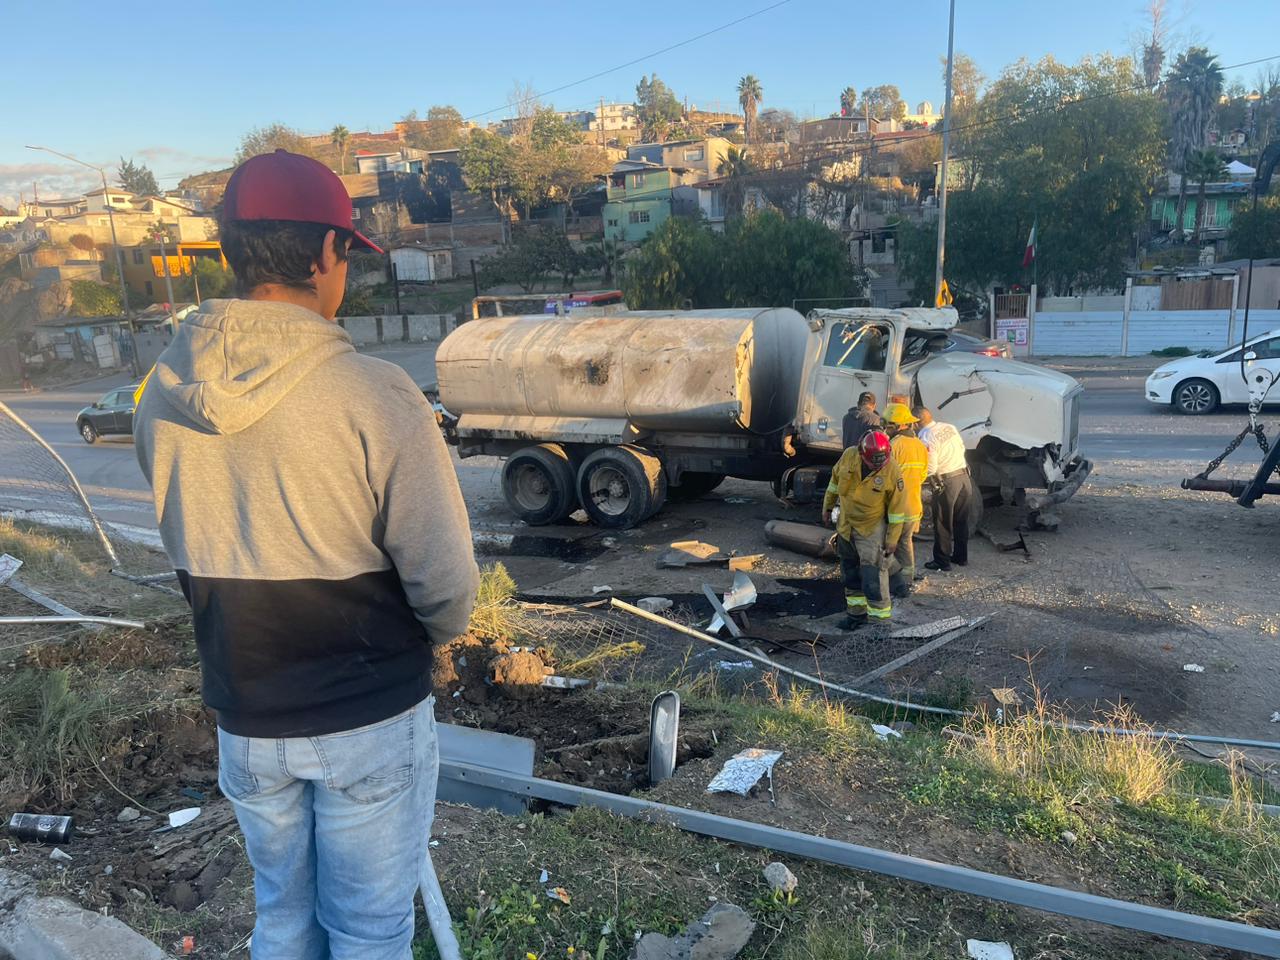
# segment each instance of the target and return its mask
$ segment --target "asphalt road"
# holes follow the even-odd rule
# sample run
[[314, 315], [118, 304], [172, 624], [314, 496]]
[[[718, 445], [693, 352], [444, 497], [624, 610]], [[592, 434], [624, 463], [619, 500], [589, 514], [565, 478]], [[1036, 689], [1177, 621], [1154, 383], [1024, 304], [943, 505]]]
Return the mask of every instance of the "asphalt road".
[[[1242, 407], [1200, 417], [1181, 416], [1147, 403], [1141, 393], [1147, 370], [1127, 364], [1107, 368], [1095, 364], [1085, 370], [1057, 363], [1086, 385], [1080, 423], [1082, 452], [1100, 465], [1110, 461], [1143, 461], [1161, 465], [1176, 462], [1199, 466], [1216, 456], [1246, 422]], [[62, 389], [31, 394], [9, 393], [0, 397], [22, 416], [69, 464], [97, 509], [110, 521], [155, 527], [149, 489], [136, 462], [132, 441], [127, 438], [103, 438], [91, 446], [84, 443], [75, 429], [76, 412], [112, 389], [130, 382], [127, 376], [114, 376]], [[434, 344], [378, 348], [373, 354], [404, 366], [420, 385], [434, 381]], [[498, 497], [496, 469], [478, 461], [458, 462], [459, 475], [468, 501]], [[1242, 446], [1231, 461], [1242, 465], [1260, 461], [1257, 447]]]

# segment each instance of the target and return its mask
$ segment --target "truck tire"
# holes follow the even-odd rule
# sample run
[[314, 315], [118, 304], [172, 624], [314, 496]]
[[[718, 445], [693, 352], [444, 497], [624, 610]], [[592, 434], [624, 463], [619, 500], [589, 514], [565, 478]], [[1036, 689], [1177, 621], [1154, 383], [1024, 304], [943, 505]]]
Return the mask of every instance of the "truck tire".
[[603, 527], [614, 529], [628, 529], [642, 522], [658, 510], [665, 502], [667, 491], [665, 475], [660, 462], [655, 458], [631, 446], [612, 446], [598, 449], [587, 456], [578, 471], [577, 490], [581, 505], [593, 522]]
[[668, 487], [668, 497], [675, 502], [689, 502], [700, 498], [716, 489], [726, 478], [725, 474], [686, 471], [681, 474], [679, 485]]
[[521, 449], [507, 459], [502, 472], [502, 487], [505, 500], [512, 511], [518, 518], [533, 526], [563, 523], [578, 506], [576, 481], [573, 465], [563, 447], [557, 444], [542, 444]]

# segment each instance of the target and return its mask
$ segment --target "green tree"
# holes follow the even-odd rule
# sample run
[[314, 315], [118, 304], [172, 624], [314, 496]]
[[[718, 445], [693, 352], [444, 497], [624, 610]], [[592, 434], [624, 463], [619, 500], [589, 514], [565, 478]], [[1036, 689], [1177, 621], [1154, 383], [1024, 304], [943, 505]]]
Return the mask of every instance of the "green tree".
[[[986, 77], [972, 58], [961, 52], [953, 55], [952, 78], [952, 91], [953, 107], [975, 106], [979, 100], [986, 81]], [[942, 70], [942, 81], [945, 89], [946, 61], [945, 56], [940, 58]]]
[[560, 147], [581, 142], [581, 137], [577, 128], [568, 120], [551, 108], [542, 108], [533, 117], [530, 135], [530, 143], [536, 149], [542, 151], [550, 151]]
[[118, 316], [122, 314], [121, 294], [118, 286], [91, 280], [71, 280], [72, 304], [71, 311], [72, 315], [83, 317]]
[[841, 93], [839, 98], [840, 112], [842, 116], [855, 116], [857, 113], [858, 99], [857, 90], [851, 86], [847, 86]]
[[[965, 158], [958, 166], [948, 209], [947, 278], [952, 288], [981, 292], [994, 282], [1027, 282], [1021, 264], [1026, 236], [1038, 216], [1038, 275], [1042, 289], [1062, 294], [1075, 287], [1110, 287], [1121, 283], [1135, 233], [1146, 220], [1151, 188], [1163, 162], [1164, 132], [1161, 104], [1143, 86], [1133, 61], [1108, 55], [1065, 66], [1049, 56], [1036, 63], [1020, 61], [1005, 70], [973, 109], [972, 122], [957, 131], [953, 155]], [[902, 227], [899, 246], [900, 270], [922, 289], [933, 287], [933, 253], [913, 258], [909, 242], [934, 229]]]
[[730, 146], [717, 166], [717, 174], [726, 180], [724, 187], [725, 195], [725, 211], [727, 217], [734, 218], [742, 215], [745, 196], [746, 179], [755, 170], [747, 156], [746, 151], [735, 146]]
[[474, 128], [459, 152], [459, 165], [468, 189], [488, 196], [499, 214], [509, 218], [511, 211], [511, 201], [513, 174], [513, 149], [510, 141], [494, 133]]
[[756, 141], [771, 142], [787, 142], [791, 139], [791, 135], [798, 129], [799, 122], [794, 112], [786, 109], [778, 108], [768, 108], [760, 112], [756, 121], [757, 132]]
[[235, 158], [237, 164], [253, 156], [274, 152], [277, 148], [310, 156], [314, 151], [297, 130], [280, 123], [274, 123], [263, 127], [252, 129], [243, 136]]
[[1260, 197], [1256, 205], [1252, 203], [1243, 204], [1235, 211], [1228, 237], [1230, 257], [1262, 259], [1280, 257], [1280, 193], [1270, 196]]
[[1192, 152], [1205, 148], [1217, 104], [1223, 88], [1223, 75], [1216, 57], [1203, 46], [1194, 46], [1179, 54], [1171, 67], [1164, 90], [1171, 123], [1169, 159], [1171, 168], [1180, 172], [1181, 178], [1174, 232], [1179, 238], [1182, 234], [1188, 176], [1187, 166]]
[[1199, 243], [1202, 237], [1206, 212], [1206, 183], [1224, 180], [1226, 173], [1226, 168], [1220, 155], [1213, 149], [1195, 150], [1188, 158], [1185, 171], [1185, 175], [1198, 184], [1197, 202], [1193, 242]]
[[144, 164], [135, 164], [132, 159], [125, 160], [122, 156], [117, 171], [118, 184], [124, 189], [140, 196], [157, 196], [161, 193], [155, 176]]
[[495, 254], [482, 258], [479, 263], [481, 284], [486, 287], [509, 283], [517, 284], [526, 293], [530, 293], [551, 274], [559, 273], [568, 287], [581, 268], [582, 260], [563, 233], [551, 227], [521, 229], [510, 243]]
[[343, 125], [339, 124], [334, 126], [330, 134], [330, 141], [337, 149], [340, 166], [340, 172], [345, 175], [345, 163], [347, 151], [347, 146], [350, 140], [350, 131]]
[[195, 302], [198, 283], [199, 300], [226, 298], [234, 295], [235, 283], [233, 273], [228, 269], [224, 269], [218, 259], [210, 257], [191, 257], [191, 268], [195, 273], [185, 273], [174, 279], [175, 295], [179, 301]]
[[861, 111], [870, 113], [873, 118], [886, 119], [900, 119], [906, 114], [906, 105], [897, 86], [893, 84], [885, 84], [865, 89], [862, 94]]
[[683, 113], [679, 100], [669, 87], [653, 73], [648, 78], [642, 77], [636, 88], [636, 98], [637, 116], [641, 139], [647, 142], [660, 142], [665, 140], [672, 126], [682, 119]]
[[851, 297], [860, 292], [861, 285], [849, 259], [846, 244], [837, 232], [808, 219], [787, 220], [772, 211], [735, 220], [722, 235], [714, 232], [703, 223], [680, 217], [669, 219], [628, 259], [624, 289], [627, 303], [639, 309], [704, 308], [732, 306], [790, 306], [798, 299]]
[[762, 96], [762, 87], [758, 78], [751, 74], [747, 74], [740, 79], [737, 86], [739, 101], [744, 113], [745, 124], [744, 129], [746, 142], [750, 143], [753, 138], [757, 109]]
[[434, 105], [428, 109], [425, 119], [420, 119], [416, 110], [409, 111], [400, 121], [404, 126], [405, 142], [416, 149], [431, 150], [448, 149], [459, 146], [465, 138], [464, 119], [459, 111], [451, 105]]

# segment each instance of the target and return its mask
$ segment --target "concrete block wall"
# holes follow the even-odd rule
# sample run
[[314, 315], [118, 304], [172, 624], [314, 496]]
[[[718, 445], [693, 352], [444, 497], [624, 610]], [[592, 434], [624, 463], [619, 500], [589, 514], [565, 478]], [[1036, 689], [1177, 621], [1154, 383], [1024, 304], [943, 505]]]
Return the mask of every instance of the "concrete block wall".
[[[1193, 351], [1226, 349], [1230, 341], [1238, 342], [1243, 334], [1243, 308], [1236, 311], [1233, 331], [1230, 310], [1176, 311], [1142, 310], [1129, 312], [1127, 350], [1124, 332], [1124, 312], [1118, 311], [1036, 313], [1033, 323], [1032, 337], [1034, 356], [1138, 356], [1169, 347], [1187, 347]], [[1280, 310], [1250, 310], [1249, 333], [1251, 338], [1280, 327]]]
[[373, 317], [339, 317], [338, 322], [347, 331], [355, 345], [360, 346], [382, 343], [440, 341], [454, 328], [455, 318], [450, 314], [404, 314]]

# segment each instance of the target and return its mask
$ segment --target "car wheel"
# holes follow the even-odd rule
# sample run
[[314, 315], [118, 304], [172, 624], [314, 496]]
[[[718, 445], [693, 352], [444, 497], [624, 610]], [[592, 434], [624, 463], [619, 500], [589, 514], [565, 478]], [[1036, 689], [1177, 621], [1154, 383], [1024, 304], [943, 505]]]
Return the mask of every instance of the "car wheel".
[[82, 437], [87, 444], [93, 444], [98, 437], [98, 433], [90, 422], [86, 420], [81, 422], [79, 426], [79, 431]]
[[1181, 413], [1189, 415], [1201, 415], [1210, 413], [1218, 407], [1221, 398], [1217, 389], [1211, 382], [1201, 379], [1192, 379], [1179, 384], [1173, 395], [1173, 402], [1176, 409]]

